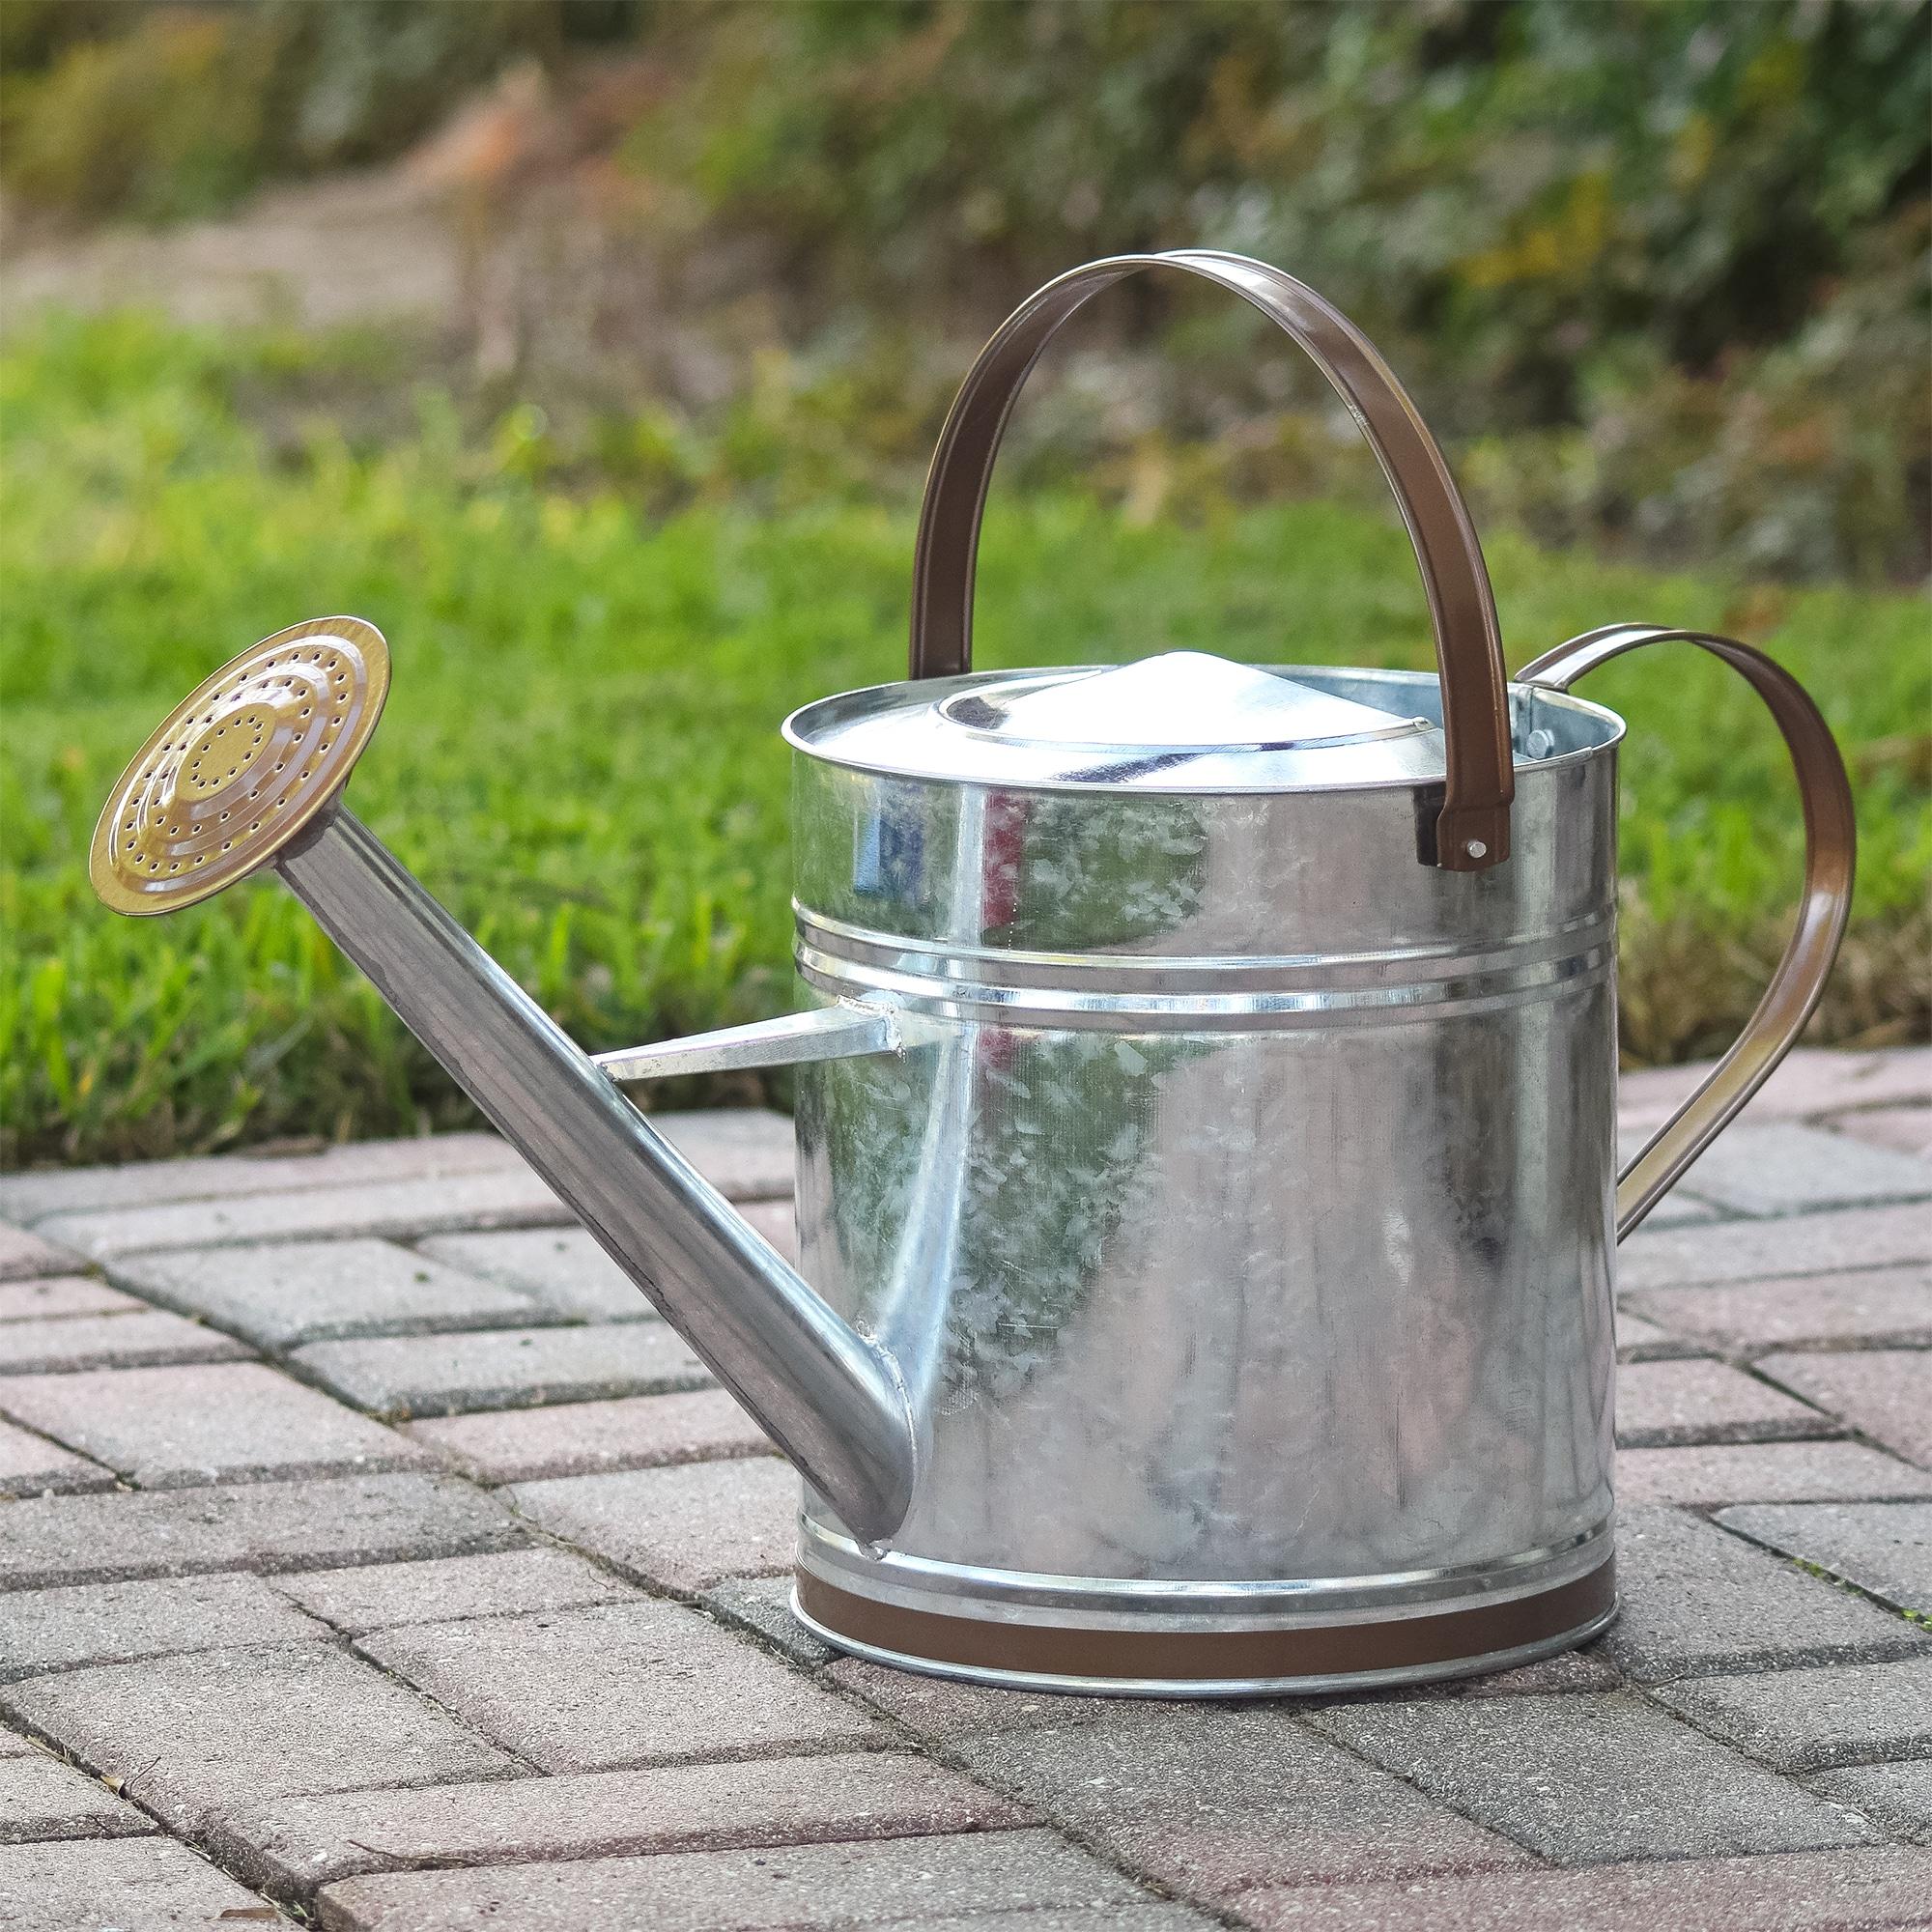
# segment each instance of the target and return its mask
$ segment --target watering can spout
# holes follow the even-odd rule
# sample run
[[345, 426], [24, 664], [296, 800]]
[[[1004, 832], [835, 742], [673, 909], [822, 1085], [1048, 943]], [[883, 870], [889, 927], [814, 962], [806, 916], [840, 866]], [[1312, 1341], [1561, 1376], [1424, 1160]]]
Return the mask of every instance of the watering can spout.
[[340, 789], [376, 723], [387, 686], [387, 646], [371, 625], [334, 617], [277, 634], [216, 673], [170, 718], [130, 764], [104, 810], [90, 860], [96, 890], [116, 911], [153, 915], [191, 903], [270, 864], [328, 934], [863, 1542], [881, 1544], [904, 1521], [914, 1490], [917, 1446], [906, 1394], [891, 1355], [835, 1313], [637, 1111], [612, 1083], [338, 802]]

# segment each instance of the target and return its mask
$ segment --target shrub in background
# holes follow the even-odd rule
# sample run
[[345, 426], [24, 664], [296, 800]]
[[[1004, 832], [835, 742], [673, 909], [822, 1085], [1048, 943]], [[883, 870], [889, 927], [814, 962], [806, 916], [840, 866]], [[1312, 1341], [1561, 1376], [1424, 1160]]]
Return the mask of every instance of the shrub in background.
[[[987, 322], [987, 289], [1015, 290], [1088, 255], [1188, 242], [1240, 249], [1290, 265], [1357, 317], [1414, 383], [1432, 421], [1453, 438], [1488, 436], [1477, 483], [1537, 529], [1789, 576], [1924, 574], [1932, 462], [1924, 366], [1932, 14], [1920, 0], [825, 0], [791, 6], [696, 0], [240, 0], [224, 8], [14, 1], [1, 21], [0, 171], [27, 204], [157, 217], [204, 211], [261, 178], [395, 155], [506, 66], [540, 64], [563, 107], [596, 99], [576, 160], [644, 185], [631, 207], [668, 257], [758, 242], [758, 279], [782, 287], [782, 327], [819, 359], [863, 355], [906, 314]], [[1306, 408], [1314, 393], [1238, 307], [1145, 287], [1109, 304], [1117, 331], [1162, 331], [1199, 380], [1169, 398], [1172, 424], [1205, 437], [1230, 409]], [[641, 76], [615, 116], [595, 76], [617, 64]]]

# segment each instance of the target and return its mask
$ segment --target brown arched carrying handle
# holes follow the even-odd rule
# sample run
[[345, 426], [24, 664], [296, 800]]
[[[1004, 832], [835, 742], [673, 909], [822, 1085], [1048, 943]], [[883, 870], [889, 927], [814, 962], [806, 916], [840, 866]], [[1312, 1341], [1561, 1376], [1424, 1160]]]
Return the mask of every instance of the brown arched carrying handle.
[[1363, 430], [1395, 494], [1417, 556], [1432, 620], [1442, 690], [1447, 784], [1435, 826], [1434, 864], [1450, 870], [1481, 870], [1507, 859], [1514, 775], [1503, 663], [1492, 592], [1470, 517], [1439, 448], [1387, 365], [1356, 327], [1314, 291], [1280, 270], [1243, 257], [1204, 250], [1109, 257], [1068, 272], [1037, 291], [998, 329], [970, 371], [944, 427], [926, 484], [915, 559], [909, 674], [915, 679], [960, 674], [969, 669], [976, 555], [984, 502], [1003, 430], [1028, 373], [1059, 327], [1095, 294], [1133, 273], [1153, 267], [1180, 268], [1238, 294], [1286, 331], [1316, 362]]
[[1855, 873], [1856, 837], [1851, 790], [1844, 764], [1828, 725], [1804, 688], [1771, 658], [1743, 642], [1699, 632], [1621, 623], [1572, 639], [1523, 668], [1517, 683], [1561, 692], [1609, 659], [1653, 642], [1687, 641], [1709, 650], [1741, 673], [1770, 708], [1788, 748], [1798, 781], [1805, 828], [1804, 887], [1796, 927], [1766, 991], [1743, 1032], [1704, 1083], [1619, 1177], [1616, 1205], [1618, 1239], [1629, 1235], [1754, 1094], [1795, 1042], [1822, 995], [1847, 923]]

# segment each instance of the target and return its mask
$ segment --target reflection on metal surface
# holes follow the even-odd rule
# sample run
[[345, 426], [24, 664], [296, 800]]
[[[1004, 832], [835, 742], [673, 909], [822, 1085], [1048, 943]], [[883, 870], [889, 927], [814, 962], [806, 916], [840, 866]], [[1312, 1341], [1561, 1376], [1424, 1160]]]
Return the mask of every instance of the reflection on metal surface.
[[[933, 1026], [930, 1042], [898, 1060], [858, 1059], [802, 1068], [798, 1090], [801, 1224], [808, 1279], [899, 1359], [919, 1420], [923, 1476], [890, 1551], [864, 1550], [808, 1501], [804, 1569], [871, 1603], [984, 1620], [1197, 1635], [1224, 1627], [1403, 1617], [1565, 1586], [1602, 1562], [1610, 1509], [1609, 1211], [1614, 1082], [1614, 719], [1555, 699], [1530, 699], [1519, 728], [1546, 730], [1554, 755], [1518, 772], [1516, 858], [1487, 874], [1417, 867], [1407, 791], [1151, 794], [1132, 788], [1017, 790], [845, 764], [867, 706], [844, 699], [822, 758], [794, 720], [800, 970], [822, 998], [886, 997]], [[853, 859], [883, 816], [921, 864], [856, 895]], [[1374, 678], [1382, 710], [1429, 711], [1428, 679]], [[1350, 696], [1350, 674], [1295, 670], [1294, 680]], [[882, 717], [911, 718], [911, 699], [892, 691], [872, 698]]]
[[[895, 1360], [911, 1403], [923, 1454], [946, 1356], [949, 1304], [931, 1292], [932, 1282], [952, 1279], [958, 1267], [967, 1185], [967, 1139], [974, 1087], [973, 1048], [956, 1031], [928, 1015], [926, 1038], [934, 1044], [916, 1162], [908, 1187], [908, 1209], [896, 1219], [897, 1234], [869, 1315], [870, 1326]], [[978, 929], [987, 883], [989, 823], [998, 823], [999, 813], [983, 793], [962, 797], [955, 817], [948, 927], [958, 935]]]
[[1171, 652], [1108, 669], [1032, 673], [957, 690], [934, 705], [935, 721], [989, 738], [1006, 757], [1017, 747], [1035, 762], [1035, 779], [1051, 778], [1085, 785], [1157, 778], [1164, 785], [1197, 782], [1208, 761], [1255, 753], [1294, 753], [1305, 780], [1330, 785], [1405, 779], [1414, 783], [1440, 781], [1447, 767], [1441, 729], [1426, 716], [1400, 715], [1305, 684], [1264, 668], [1238, 665], [1199, 652]]

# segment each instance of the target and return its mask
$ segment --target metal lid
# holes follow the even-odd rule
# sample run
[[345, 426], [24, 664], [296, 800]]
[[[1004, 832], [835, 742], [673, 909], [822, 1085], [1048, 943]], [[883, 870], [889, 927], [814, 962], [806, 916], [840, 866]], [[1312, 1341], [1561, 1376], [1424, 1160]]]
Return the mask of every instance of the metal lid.
[[[1179, 650], [1119, 667], [985, 673], [880, 688], [808, 706], [786, 723], [790, 741], [816, 755], [873, 769], [1015, 785], [1129, 786], [1145, 790], [1293, 789], [1428, 782], [1444, 777], [1445, 753], [1440, 724], [1409, 710], [1392, 711], [1312, 682], [1332, 683], [1335, 673], [1311, 672], [1307, 683], [1284, 670], [1240, 665], [1205, 653]], [[1406, 689], [1367, 685], [1406, 699]]]

